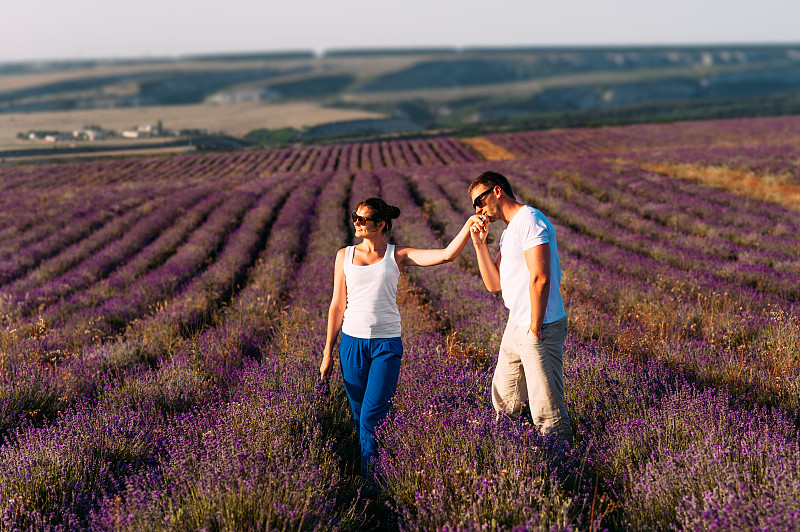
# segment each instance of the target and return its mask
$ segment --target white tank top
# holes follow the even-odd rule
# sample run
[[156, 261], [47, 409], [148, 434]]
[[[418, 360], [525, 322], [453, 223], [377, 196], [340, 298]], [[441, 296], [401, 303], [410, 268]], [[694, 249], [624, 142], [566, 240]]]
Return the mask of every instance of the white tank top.
[[395, 245], [388, 244], [382, 261], [369, 265], [353, 265], [354, 246], [347, 246], [343, 268], [347, 290], [347, 301], [342, 328], [342, 332], [350, 336], [363, 339], [378, 338], [392, 338], [401, 336], [401, 319], [396, 300], [397, 285], [399, 277], [399, 269], [394, 256]]

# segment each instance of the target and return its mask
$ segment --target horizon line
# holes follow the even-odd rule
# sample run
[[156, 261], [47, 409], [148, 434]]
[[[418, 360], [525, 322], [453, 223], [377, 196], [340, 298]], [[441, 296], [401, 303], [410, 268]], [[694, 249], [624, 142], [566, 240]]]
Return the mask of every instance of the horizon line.
[[452, 54], [482, 52], [514, 52], [537, 51], [586, 50], [643, 50], [676, 49], [690, 50], [703, 49], [721, 49], [735, 47], [775, 48], [800, 46], [800, 41], [793, 42], [787, 41], [727, 42], [721, 41], [704, 43], [689, 42], [681, 43], [574, 44], [462, 45], [359, 46], [318, 49], [313, 48], [248, 50], [154, 55], [143, 54], [105, 57], [37, 58], [9, 60], [0, 60], [0, 66], [17, 65], [36, 65], [82, 63], [100, 63], [190, 60], [222, 60], [234, 58], [248, 59], [315, 58], [321, 59], [326, 57], [347, 54], [351, 55], [390, 54], [412, 55], [416, 54]]

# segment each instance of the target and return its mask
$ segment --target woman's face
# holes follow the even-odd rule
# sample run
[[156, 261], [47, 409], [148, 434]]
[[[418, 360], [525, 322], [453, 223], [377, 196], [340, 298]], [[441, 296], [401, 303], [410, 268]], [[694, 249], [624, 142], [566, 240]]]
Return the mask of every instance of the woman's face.
[[357, 219], [353, 221], [354, 224], [355, 236], [360, 237], [368, 236], [380, 232], [381, 227], [379, 227], [380, 222], [368, 219], [373, 217], [372, 209], [361, 205], [354, 213], [359, 217], [363, 217], [363, 219]]

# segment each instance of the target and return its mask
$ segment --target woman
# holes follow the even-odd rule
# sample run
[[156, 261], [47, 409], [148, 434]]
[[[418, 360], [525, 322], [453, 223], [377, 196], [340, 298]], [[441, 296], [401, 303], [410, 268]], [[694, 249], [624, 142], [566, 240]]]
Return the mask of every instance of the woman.
[[320, 370], [322, 378], [330, 376], [334, 363], [332, 354], [338, 333], [342, 332], [339, 350], [346, 391], [352, 410], [361, 448], [361, 475], [366, 478], [370, 460], [376, 455], [374, 429], [385, 417], [390, 407], [390, 401], [396, 391], [403, 348], [401, 340], [401, 320], [396, 301], [397, 283], [401, 269], [412, 266], [431, 266], [454, 261], [470, 238], [470, 228], [475, 223], [484, 224], [483, 219], [476, 215], [471, 217], [450, 244], [445, 249], [424, 249], [388, 244], [385, 237], [392, 227], [392, 220], [399, 216], [400, 210], [379, 198], [370, 198], [361, 202], [351, 215], [355, 230], [355, 236], [363, 240], [358, 244], [341, 249], [336, 254], [333, 293], [329, 311], [326, 341]]

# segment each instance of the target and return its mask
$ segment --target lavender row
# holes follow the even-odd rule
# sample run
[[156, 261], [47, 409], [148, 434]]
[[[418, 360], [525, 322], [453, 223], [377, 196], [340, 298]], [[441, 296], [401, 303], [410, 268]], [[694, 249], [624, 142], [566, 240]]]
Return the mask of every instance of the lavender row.
[[[187, 336], [207, 325], [215, 311], [228, 301], [238, 289], [237, 284], [243, 280], [247, 271], [260, 251], [264, 240], [267, 244], [262, 254], [278, 271], [290, 271], [289, 267], [302, 249], [301, 232], [296, 215], [307, 205], [312, 203], [327, 175], [321, 174], [303, 182], [303, 187], [297, 187], [297, 176], [277, 175], [259, 182], [258, 189], [270, 191], [249, 209], [240, 226], [228, 236], [225, 246], [212, 265], [189, 283], [169, 302], [150, 317], [137, 321], [127, 334], [128, 338], [135, 338], [145, 344], [155, 344], [162, 347], [173, 343], [182, 336]], [[279, 284], [284, 285], [287, 279], [280, 279]], [[269, 239], [265, 239], [267, 230], [270, 230]], [[285, 266], [276, 263], [282, 258]], [[279, 214], [275, 212], [283, 206]]]
[[[255, 264], [249, 271], [243, 288], [229, 304], [214, 309], [203, 330], [176, 330], [159, 315], [138, 325], [126, 335], [124, 346], [134, 345], [136, 350], [155, 350], [159, 359], [177, 361], [175, 368], [182, 373], [182, 361], [202, 357], [191, 364], [196, 375], [213, 376], [214, 381], [233, 379], [248, 357], [260, 357], [275, 348], [270, 346], [271, 331], [280, 317], [281, 302], [286, 296], [288, 282], [296, 268], [293, 258], [301, 256], [304, 244], [296, 224], [299, 214], [313, 211], [314, 199], [321, 183], [328, 176], [320, 176], [308, 186], [297, 187], [300, 175], [284, 175], [258, 184], [259, 189], [266, 184], [279, 184], [270, 188], [274, 195], [271, 200], [264, 198], [250, 211], [241, 228], [231, 236], [217, 263], [204, 273], [203, 277], [224, 276], [227, 269], [218, 265], [242, 260], [249, 255], [241, 247], [248, 242], [254, 247], [264, 236], [256, 234], [274, 213], [273, 209], [280, 208], [279, 216], [269, 226], [268, 239]], [[138, 378], [122, 387], [117, 387], [109, 397], [127, 396], [132, 405], [136, 403], [135, 396], [137, 387], [141, 387]], [[201, 386], [193, 386], [194, 378], [180, 384], [179, 388], [189, 395], [196, 394]], [[290, 186], [293, 192], [284, 200], [283, 195]], [[188, 286], [182, 295], [192, 292], [193, 284]], [[157, 381], [166, 373], [159, 369]], [[134, 390], [128, 394], [123, 388]]]
[[[39, 421], [55, 414], [67, 404], [94, 393], [106, 375], [141, 363], [140, 347], [129, 343], [113, 343], [105, 347], [99, 344], [101, 337], [90, 335], [87, 326], [109, 319], [95, 308], [76, 312], [72, 301], [72, 309], [67, 304], [65, 320], [56, 322], [57, 314], [51, 313], [47, 322], [40, 318], [23, 326], [18, 322], [15, 327], [6, 329], [3, 334], [3, 362], [7, 369], [13, 368], [13, 373], [44, 377], [33, 381], [27, 378], [17, 381], [13, 379], [6, 381], [2, 389], [5, 397], [0, 428], [17, 426], [27, 419]], [[217, 221], [209, 220], [211, 228], [230, 221], [231, 212], [226, 214], [224, 209], [217, 213]], [[212, 233], [207, 229], [193, 235], [197, 243], [205, 242]], [[201, 219], [221, 198], [208, 198], [205, 213], [197, 211]], [[126, 291], [121, 290], [111, 298], [131, 304]], [[147, 294], [147, 285], [140, 280], [141, 292]], [[39, 365], [43, 362], [50, 362], [50, 371]], [[65, 361], [60, 365], [51, 364], [60, 359]], [[194, 225], [200, 221], [195, 215]], [[225, 228], [218, 228], [221, 236]], [[27, 382], [27, 387], [18, 385]]]
[[573, 255], [565, 244], [561, 258], [565, 273], [562, 284], [566, 302], [570, 308], [570, 325], [578, 338], [596, 338], [610, 350], [653, 359], [666, 360], [692, 373], [697, 381], [725, 389], [753, 403], [777, 404], [794, 411], [800, 410], [796, 394], [800, 386], [800, 367], [793, 361], [792, 346], [800, 336], [800, 324], [796, 315], [788, 314], [776, 306], [765, 312], [746, 308], [730, 297], [714, 291], [687, 294], [683, 286], [663, 271], [653, 270], [653, 281], [641, 280], [599, 265], [587, 255]]
[[[7, 166], [0, 169], [0, 177], [5, 185], [5, 190], [20, 192], [36, 190], [60, 191], [78, 186], [83, 187], [121, 186], [131, 183], [169, 184], [170, 181], [180, 180], [184, 181], [204, 179], [211, 176], [224, 181], [238, 181], [250, 174], [234, 172], [226, 163], [232, 158], [229, 154], [212, 154], [210, 155], [189, 155], [134, 157], [104, 160], [65, 162], [54, 164], [38, 164], [22, 166]], [[218, 170], [212, 174], [211, 169]]]
[[[695, 241], [699, 239], [716, 247], [724, 247], [722, 253], [729, 257], [736, 253], [738, 248], [756, 248], [761, 256], [771, 253], [774, 261], [789, 260], [795, 255], [794, 226], [800, 227], [800, 217], [791, 211], [779, 208], [771, 212], [761, 212], [757, 202], [729, 194], [714, 191], [706, 187], [686, 186], [681, 182], [628, 166], [611, 166], [603, 162], [583, 160], [578, 163], [550, 161], [541, 161], [534, 164], [520, 160], [512, 166], [519, 173], [526, 176], [537, 185], [537, 197], [559, 196], [570, 202], [632, 226], [638, 231], [657, 237], [666, 232], [683, 232], [685, 241], [696, 246]], [[780, 223], [780, 239], [776, 234]], [[731, 242], [726, 248], [724, 242]]]
[[75, 293], [44, 309], [40, 315], [43, 321], [50, 327], [59, 327], [67, 319], [80, 310], [97, 306], [124, 291], [143, 275], [150, 270], [158, 267], [172, 255], [193, 231], [204, 221], [211, 211], [224, 200], [224, 192], [214, 192], [183, 212], [179, 220], [165, 229], [151, 242], [138, 253], [119, 266], [107, 277], [81, 291]]
[[100, 209], [94, 208], [82, 209], [72, 218], [67, 226], [41, 240], [19, 248], [12, 243], [9, 244], [11, 254], [0, 263], [0, 287], [24, 275], [43, 261], [55, 256], [69, 246], [73, 245], [92, 234], [100, 228], [114, 223], [114, 219], [136, 208], [149, 199], [146, 195], [129, 197], [120, 201], [117, 205]]
[[[777, 207], [761, 210], [761, 204], [753, 200], [704, 186], [663, 176], [634, 166], [617, 164], [610, 165], [596, 161], [582, 161], [578, 166], [541, 161], [534, 165], [528, 164], [528, 172], [540, 169], [554, 173], [582, 191], [604, 201], [621, 204], [647, 218], [671, 228], [682, 228], [689, 234], [706, 238], [722, 238], [735, 244], [780, 253], [796, 254], [795, 250], [800, 241], [796, 236], [800, 223], [800, 216], [793, 210]], [[525, 162], [518, 167], [523, 171]]]
[[247, 211], [264, 190], [245, 185], [233, 190], [223, 204], [213, 211], [202, 225], [190, 235], [177, 251], [162, 264], [128, 286], [126, 292], [116, 294], [96, 307], [78, 312], [46, 339], [42, 348], [46, 351], [68, 350], [93, 342], [94, 337], [105, 338], [119, 333], [133, 320], [157, 310], [157, 306], [167, 301], [182, 287], [185, 282], [202, 271], [212, 262], [224, 244], [229, 233], [236, 228]]
[[533, 157], [572, 157], [576, 155], [606, 153], [614, 154], [649, 148], [667, 148], [751, 143], [756, 139], [759, 143], [774, 142], [783, 142], [800, 139], [800, 127], [796, 116], [716, 120], [668, 124], [651, 124], [584, 129], [555, 130], [487, 135], [490, 141], [522, 156]]
[[636, 135], [628, 128], [614, 127], [616, 128], [555, 130], [489, 135], [485, 136], [488, 140], [518, 155], [528, 157], [572, 157], [586, 154], [623, 151], [634, 148], [648, 146], [644, 142], [644, 138]]
[[[43, 194], [39, 191], [20, 191], [11, 195], [0, 207], [0, 260], [4, 260], [10, 255], [30, 244], [41, 240], [53, 232], [60, 231], [77, 214], [88, 209], [82, 198], [75, 198], [73, 193], [51, 194]], [[119, 197], [107, 197], [104, 202], [109, 203], [119, 201]], [[99, 190], [95, 194], [102, 194]]]
[[[50, 417], [79, 398], [94, 395], [102, 381], [109, 378], [115, 380], [118, 374], [147, 364], [143, 357], [158, 357], [181, 349], [188, 339], [171, 329], [137, 327], [138, 332], [150, 332], [150, 337], [141, 334], [103, 344], [100, 338], [84, 338], [85, 333], [68, 320], [66, 323], [55, 323], [59, 328], [48, 334], [46, 323], [38, 322], [32, 323], [33, 331], [27, 342], [8, 338], [8, 347], [22, 356], [31, 351], [41, 351], [43, 343], [54, 345], [53, 336], [63, 341], [71, 336], [83, 339], [86, 345], [57, 366], [41, 367], [38, 360], [19, 360], [11, 367], [10, 378], [4, 382], [0, 394], [8, 398], [1, 411], [0, 429], [16, 426], [27, 418], [37, 421]], [[271, 295], [274, 305], [291, 270], [291, 260], [286, 260], [282, 271], [274, 261], [268, 270], [257, 271], [255, 277], [259, 283], [268, 284], [275, 289]], [[199, 223], [222, 198], [213, 196], [206, 199], [201, 209], [193, 211], [191, 223], [183, 227], [184, 232]], [[284, 222], [282, 231], [272, 231], [272, 239], [284, 244], [287, 240], [296, 239], [290, 224]], [[176, 232], [163, 243], [176, 246], [181, 234]], [[123, 278], [110, 278], [121, 291], [124, 287]], [[284, 249], [277, 253], [273, 250], [264, 250], [263, 255], [280, 255]], [[290, 175], [275, 180], [291, 183]], [[153, 253], [143, 253], [152, 259], [159, 250], [154, 248]], [[162, 246], [160, 253], [167, 251]]]
[[80, 243], [79, 248], [65, 251], [53, 259], [43, 263], [27, 277], [5, 287], [4, 292], [12, 295], [11, 303], [17, 313], [24, 316], [42, 309], [60, 298], [92, 284], [105, 277], [156, 237], [188, 206], [202, 199], [209, 191], [188, 189], [169, 201], [147, 204], [129, 215], [116, 217], [113, 225], [96, 232]]
[[134, 158], [105, 161], [78, 162], [55, 165], [38, 165], [27, 167], [7, 167], [0, 170], [0, 174], [9, 190], [25, 188], [35, 183], [39, 188], [55, 188], [74, 184], [89, 185], [122, 183], [131, 180], [142, 182], [162, 181], [179, 176], [182, 180], [227, 179], [255, 174], [263, 176], [274, 173], [291, 172], [311, 172], [352, 170], [399, 166], [451, 164], [478, 160], [473, 153], [454, 139], [443, 137], [423, 140], [397, 140], [365, 143], [278, 149], [232, 154], [198, 154], [167, 157]]

